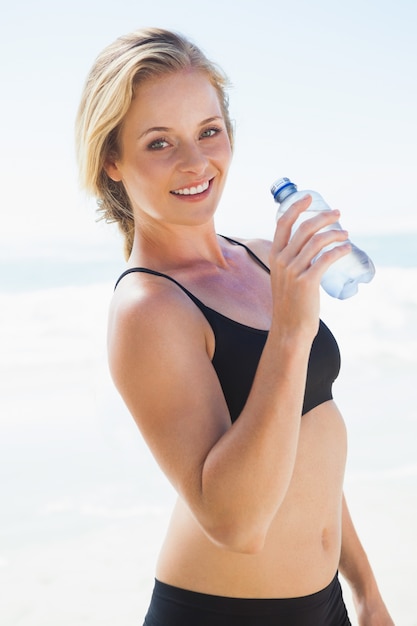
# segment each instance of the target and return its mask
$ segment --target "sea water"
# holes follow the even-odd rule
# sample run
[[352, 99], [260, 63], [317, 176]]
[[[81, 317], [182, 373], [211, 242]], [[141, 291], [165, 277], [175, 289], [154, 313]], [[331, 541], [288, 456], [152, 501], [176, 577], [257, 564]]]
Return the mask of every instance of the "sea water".
[[[140, 625], [152, 588], [155, 562], [175, 496], [152, 458], [112, 384], [106, 365], [106, 315], [115, 280], [124, 267], [121, 259], [87, 247], [75, 251], [71, 246], [24, 256], [3, 249], [0, 264], [0, 623], [10, 626]], [[370, 555], [386, 599], [401, 626], [417, 625], [412, 589], [417, 576], [416, 530], [417, 524], [417, 418], [416, 407], [417, 361], [417, 250], [415, 234], [357, 238], [358, 244], [369, 252], [377, 267], [376, 279], [351, 300], [339, 302], [322, 293], [322, 317], [337, 337], [342, 355], [342, 370], [334, 386], [334, 397], [345, 418], [349, 436], [349, 457], [346, 474], [346, 491], [357, 527]]]

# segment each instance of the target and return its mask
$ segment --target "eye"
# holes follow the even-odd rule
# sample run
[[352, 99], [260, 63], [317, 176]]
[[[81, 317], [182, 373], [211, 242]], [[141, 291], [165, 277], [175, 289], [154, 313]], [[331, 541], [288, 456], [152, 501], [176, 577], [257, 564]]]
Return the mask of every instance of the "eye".
[[158, 138], [150, 143], [148, 146], [148, 149], [153, 150], [161, 150], [168, 146], [168, 141], [164, 138]]
[[222, 132], [222, 129], [215, 127], [210, 127], [202, 132], [201, 135], [202, 138], [207, 138], [212, 137]]

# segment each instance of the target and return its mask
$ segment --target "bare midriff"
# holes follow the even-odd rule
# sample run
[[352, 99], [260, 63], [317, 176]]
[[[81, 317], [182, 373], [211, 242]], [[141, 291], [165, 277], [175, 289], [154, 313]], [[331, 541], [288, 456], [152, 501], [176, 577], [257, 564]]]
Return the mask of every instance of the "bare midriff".
[[251, 598], [283, 598], [304, 596], [321, 590], [331, 582], [338, 568], [341, 545], [341, 516], [343, 481], [346, 456], [346, 431], [342, 417], [333, 401], [326, 401], [302, 417], [296, 461], [291, 482], [284, 500], [271, 524], [262, 550], [254, 554], [237, 553], [219, 546], [209, 539], [181, 499], [177, 501], [157, 565], [156, 578], [165, 583], [197, 592], [232, 597]]

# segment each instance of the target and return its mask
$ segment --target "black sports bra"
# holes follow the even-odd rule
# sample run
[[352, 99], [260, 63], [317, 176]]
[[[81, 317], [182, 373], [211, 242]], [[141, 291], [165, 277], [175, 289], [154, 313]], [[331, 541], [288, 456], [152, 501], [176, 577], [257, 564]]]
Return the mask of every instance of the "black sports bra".
[[[142, 272], [162, 277], [175, 283], [199, 308], [212, 328], [215, 338], [215, 349], [212, 362], [220, 383], [233, 421], [237, 419], [247, 400], [261, 355], [269, 332], [253, 328], [235, 321], [208, 307], [171, 276], [144, 267], [134, 267], [126, 270], [117, 280], [115, 289], [124, 276], [133, 272]], [[302, 413], [304, 414], [325, 401], [332, 399], [332, 385], [340, 370], [340, 353], [335, 339], [328, 327], [320, 320], [319, 330], [312, 344], [308, 366], [305, 393]], [[225, 237], [231, 243], [243, 246], [254, 260], [269, 273], [269, 269], [246, 245]]]

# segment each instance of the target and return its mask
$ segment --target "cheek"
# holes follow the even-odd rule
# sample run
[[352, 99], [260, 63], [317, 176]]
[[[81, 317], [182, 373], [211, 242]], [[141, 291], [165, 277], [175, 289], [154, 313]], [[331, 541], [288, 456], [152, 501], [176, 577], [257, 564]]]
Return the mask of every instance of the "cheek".
[[151, 181], [157, 178], [157, 168], [147, 163], [145, 159], [136, 159], [132, 164], [127, 167], [124, 173], [124, 180], [126, 187], [137, 192], [146, 189], [146, 187], [151, 185]]
[[222, 153], [222, 161], [224, 162], [226, 171], [229, 169], [232, 159], [233, 154], [231, 146], [229, 142], [227, 142], [227, 143], [224, 147]]
[[164, 168], [158, 168], [155, 164], [151, 164], [143, 163], [137, 163], [135, 167], [130, 168], [124, 179], [125, 188], [133, 207], [147, 211], [152, 210], [152, 207], [161, 203], [161, 195], [166, 186], [166, 178], [160, 170]]
[[232, 158], [233, 152], [231, 143], [229, 138], [226, 134], [223, 146], [223, 150], [224, 158], [228, 159], [230, 163]]

